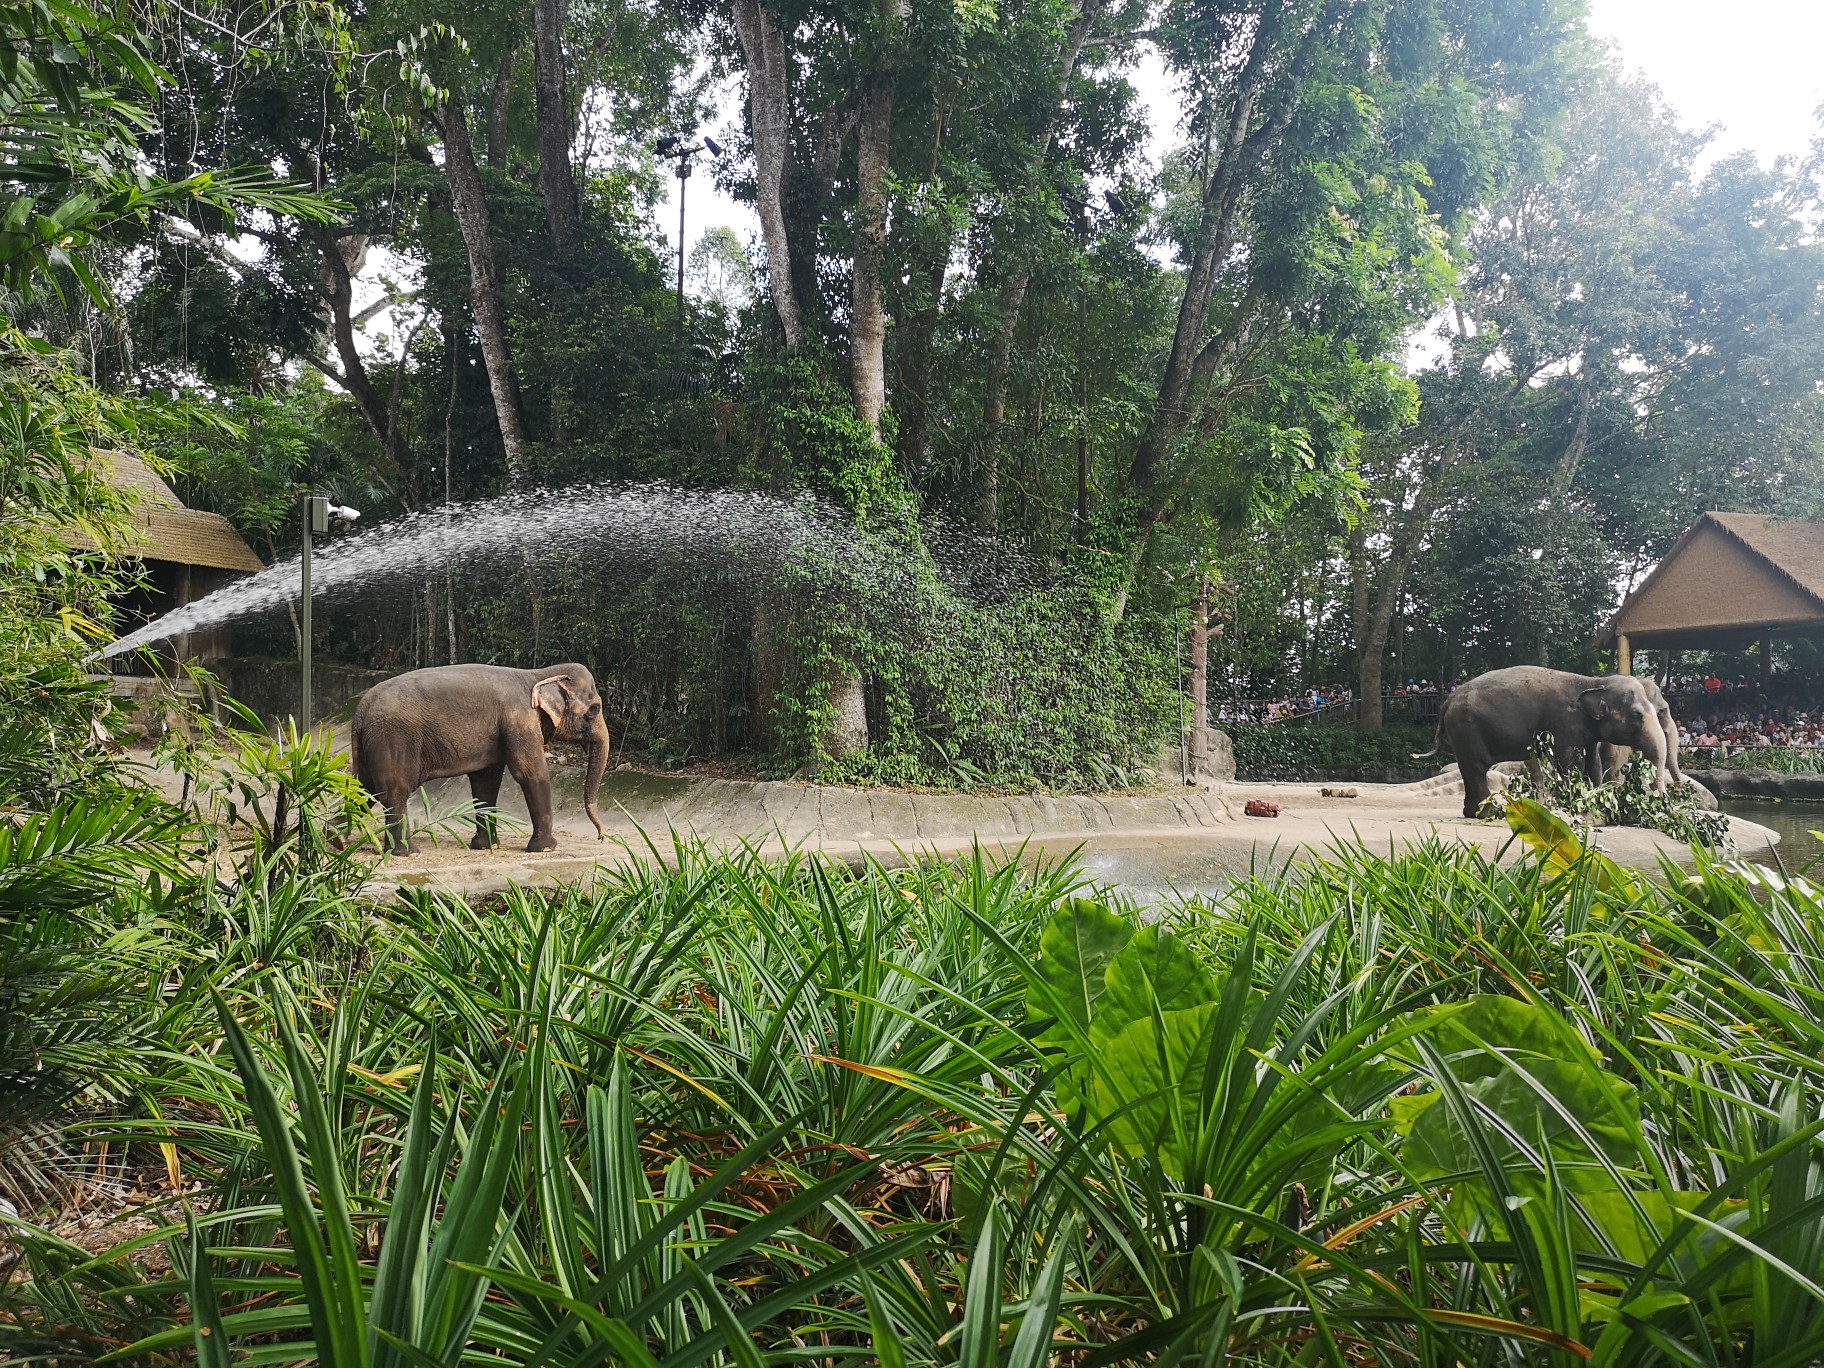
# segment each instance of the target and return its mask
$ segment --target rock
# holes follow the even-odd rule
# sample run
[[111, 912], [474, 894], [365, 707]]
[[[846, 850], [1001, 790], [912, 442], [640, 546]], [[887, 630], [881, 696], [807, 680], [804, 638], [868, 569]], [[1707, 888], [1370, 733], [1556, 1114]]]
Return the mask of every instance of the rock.
[[1244, 814], [1248, 816], [1267, 818], [1277, 818], [1280, 814], [1282, 809], [1278, 803], [1261, 799], [1249, 799], [1244, 806]]
[[1193, 756], [1193, 779], [1220, 782], [1232, 782], [1237, 775], [1232, 741], [1228, 734], [1211, 728], [1208, 732], [1208, 749], [1201, 757]]
[[1359, 790], [1353, 787], [1323, 787], [1320, 795], [1326, 798], [1349, 799], [1359, 798]]

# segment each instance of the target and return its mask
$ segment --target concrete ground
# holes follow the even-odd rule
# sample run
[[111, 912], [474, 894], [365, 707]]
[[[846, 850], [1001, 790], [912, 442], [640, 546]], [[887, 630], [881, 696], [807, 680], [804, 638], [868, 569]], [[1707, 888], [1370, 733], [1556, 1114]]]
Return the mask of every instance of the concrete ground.
[[[1348, 785], [1355, 798], [1324, 797], [1323, 785], [1230, 783], [1136, 795], [1054, 796], [914, 793], [650, 774], [622, 769], [606, 777], [599, 804], [610, 835], [599, 843], [580, 806], [580, 775], [572, 768], [555, 774], [557, 851], [525, 853], [524, 803], [515, 785], [503, 786], [502, 811], [523, 825], [502, 832], [502, 849], [477, 853], [466, 848], [472, 826], [459, 815], [467, 798], [466, 780], [428, 787], [413, 815], [441, 822], [441, 828], [419, 833], [419, 852], [377, 862], [369, 889], [379, 895], [401, 887], [431, 887], [484, 896], [513, 883], [548, 886], [587, 880], [597, 868], [670, 855], [672, 834], [752, 847], [764, 855], [805, 848], [852, 861], [871, 856], [888, 863], [966, 853], [977, 841], [994, 857], [1057, 861], [1073, 854], [1095, 882], [1123, 886], [1145, 900], [1170, 891], [1209, 892], [1251, 871], [1355, 841], [1388, 852], [1413, 848], [1434, 835], [1488, 851], [1518, 853], [1505, 823], [1462, 820], [1460, 785], [1451, 773], [1414, 785]], [[1689, 865], [1689, 849], [1657, 832], [1607, 827], [1595, 843], [1624, 865], [1657, 871], [1662, 853]], [[1733, 836], [1742, 855], [1764, 854], [1779, 838], [1764, 827], [1732, 817]], [[1251, 797], [1281, 804], [1278, 818], [1249, 818], [1241, 812]]]

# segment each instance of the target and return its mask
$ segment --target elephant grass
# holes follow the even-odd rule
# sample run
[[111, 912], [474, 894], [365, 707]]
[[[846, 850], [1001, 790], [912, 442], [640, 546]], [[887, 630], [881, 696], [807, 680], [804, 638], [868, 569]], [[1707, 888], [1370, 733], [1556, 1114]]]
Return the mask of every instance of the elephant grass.
[[146, 917], [133, 1081], [82, 1134], [160, 1157], [186, 1189], [159, 1229], [97, 1254], [22, 1225], [0, 1304], [0, 1344], [12, 1359], [346, 1363], [1431, 1364], [1805, 1363], [1824, 1350], [1824, 897], [1808, 883], [1706, 858], [1660, 885], [1606, 880], [1592, 859], [1504, 863], [1439, 843], [1392, 859], [1359, 849], [1265, 873], [1146, 925], [1065, 865], [1031, 872], [984, 858], [890, 870], [679, 844], [667, 857], [555, 895], [516, 890], [481, 906], [427, 893], [365, 907], [295, 869]]

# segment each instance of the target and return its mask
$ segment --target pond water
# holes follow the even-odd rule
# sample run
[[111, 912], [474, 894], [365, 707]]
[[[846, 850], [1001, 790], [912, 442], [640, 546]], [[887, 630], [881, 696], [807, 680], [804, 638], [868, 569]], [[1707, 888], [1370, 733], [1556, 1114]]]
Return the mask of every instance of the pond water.
[[[1760, 799], [1728, 798], [1720, 803], [1723, 811], [1769, 828], [1779, 833], [1781, 840], [1776, 848], [1778, 859], [1786, 870], [1796, 872], [1812, 861], [1824, 855], [1824, 844], [1813, 831], [1824, 831], [1824, 805], [1773, 801]], [[1757, 862], [1770, 864], [1774, 861], [1769, 857], [1757, 857]]]

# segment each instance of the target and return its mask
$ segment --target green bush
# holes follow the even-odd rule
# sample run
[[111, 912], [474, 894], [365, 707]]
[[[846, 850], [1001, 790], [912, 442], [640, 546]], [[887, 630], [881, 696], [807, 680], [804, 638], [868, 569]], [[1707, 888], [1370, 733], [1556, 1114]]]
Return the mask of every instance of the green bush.
[[1234, 748], [1238, 777], [1251, 780], [1306, 781], [1325, 779], [1375, 779], [1392, 773], [1399, 778], [1419, 779], [1431, 775], [1448, 763], [1447, 756], [1415, 763], [1413, 754], [1431, 749], [1434, 736], [1433, 728], [1408, 725], [1389, 725], [1376, 732], [1366, 732], [1354, 727], [1293, 722], [1264, 725], [1238, 725], [1228, 728]]
[[[1669, 784], [1664, 792], [1653, 792], [1654, 766], [1645, 756], [1633, 755], [1615, 782], [1593, 785], [1580, 773], [1563, 773], [1547, 762], [1541, 766], [1546, 791], [1537, 793], [1527, 772], [1512, 775], [1505, 791], [1507, 798], [1533, 798], [1576, 820], [1600, 824], [1628, 826], [1660, 831], [1688, 844], [1719, 848], [1729, 840], [1728, 816], [1702, 806], [1695, 786]], [[1542, 739], [1549, 754], [1549, 738]]]
[[1770, 747], [1736, 751], [1721, 760], [1705, 762], [1685, 766], [1689, 768], [1714, 768], [1736, 770], [1765, 770], [1786, 775], [1807, 775], [1824, 773], [1824, 750]]
[[[1824, 905], [1811, 885], [1710, 862], [1668, 884], [1627, 877], [1559, 833], [1545, 855], [1506, 861], [1439, 843], [1391, 860], [1358, 848], [1252, 880], [1151, 923], [1084, 890], [1069, 868], [1027, 875], [974, 858], [898, 871], [683, 848], [582, 890], [509, 893], [486, 906], [417, 892], [385, 908], [291, 898], [298, 874], [145, 919], [139, 954], [149, 1036], [135, 1057], [136, 1087], [92, 1133], [183, 1178], [189, 1215], [96, 1256], [39, 1228], [16, 1233], [14, 1275], [0, 1283], [0, 1350], [12, 1361], [446, 1363], [867, 1362], [1036, 1368], [1055, 1362], [1452, 1363], [1653, 1363], [1812, 1363], [1824, 1349], [1824, 1134], [1824, 1022], [1812, 973]], [[138, 1261], [162, 1242], [171, 1268]]]

